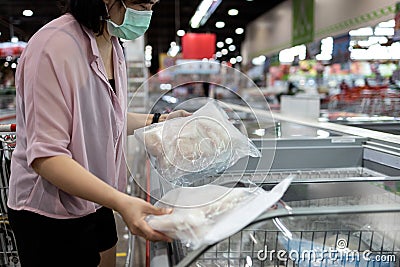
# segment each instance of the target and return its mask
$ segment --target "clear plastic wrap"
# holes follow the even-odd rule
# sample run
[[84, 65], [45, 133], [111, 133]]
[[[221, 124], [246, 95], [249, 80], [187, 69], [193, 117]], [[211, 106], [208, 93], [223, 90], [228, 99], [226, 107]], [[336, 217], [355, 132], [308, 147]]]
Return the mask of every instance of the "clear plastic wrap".
[[171, 214], [159, 216], [149, 216], [145, 219], [153, 229], [164, 233], [170, 237], [181, 241], [188, 247], [192, 249], [196, 249], [203, 245], [213, 244], [230, 236], [243, 228], [272, 206], [284, 195], [293, 178], [289, 177], [277, 185], [270, 191], [266, 191], [258, 187], [248, 188], [231, 188], [215, 185], [207, 185], [199, 187], [182, 187], [169, 191], [155, 206], [174, 208]]
[[218, 104], [216, 100], [210, 100], [208, 103], [188, 117], [182, 117], [155, 124], [139, 129], [135, 131], [135, 136], [140, 142], [144, 143], [147, 151], [154, 159], [155, 166], [160, 175], [165, 179], [175, 185], [188, 185], [198, 178], [203, 178], [208, 175], [215, 175], [234, 165], [239, 159], [246, 156], [257, 157], [262, 156], [255, 145], [230, 122], [226, 113]]

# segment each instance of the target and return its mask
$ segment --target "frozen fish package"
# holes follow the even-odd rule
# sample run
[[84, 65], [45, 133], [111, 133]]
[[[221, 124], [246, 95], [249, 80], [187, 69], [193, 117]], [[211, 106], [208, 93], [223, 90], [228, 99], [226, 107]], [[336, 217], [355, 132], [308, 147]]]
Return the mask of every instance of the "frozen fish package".
[[257, 157], [261, 156], [259, 151], [248, 137], [243, 134], [230, 122], [226, 113], [215, 100], [211, 100], [206, 104], [190, 116], [177, 118], [169, 120], [142, 128], [135, 131], [135, 137], [144, 144], [148, 153], [152, 158], [157, 170], [162, 177], [175, 185], [184, 185], [192, 183], [194, 180], [202, 177], [215, 175], [234, 165], [239, 159], [246, 156]]
[[234, 234], [253, 221], [260, 215], [274, 205], [284, 194], [291, 183], [293, 177], [288, 177], [277, 185], [270, 191], [266, 191], [259, 187], [245, 188], [232, 188], [216, 185], [207, 185], [199, 187], [183, 187], [170, 190], [155, 206], [173, 208], [173, 213], [159, 216], [150, 215], [146, 219], [152, 228], [182, 242], [188, 247], [192, 249], [196, 249], [204, 245], [210, 245], [226, 238]]

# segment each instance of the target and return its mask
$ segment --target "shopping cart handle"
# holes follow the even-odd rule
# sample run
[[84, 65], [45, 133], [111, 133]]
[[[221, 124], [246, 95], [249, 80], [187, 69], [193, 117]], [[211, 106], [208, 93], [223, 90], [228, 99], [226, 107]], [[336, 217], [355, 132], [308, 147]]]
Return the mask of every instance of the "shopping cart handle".
[[4, 125], [0, 125], [0, 132], [15, 132], [16, 130], [16, 124], [2, 124]]

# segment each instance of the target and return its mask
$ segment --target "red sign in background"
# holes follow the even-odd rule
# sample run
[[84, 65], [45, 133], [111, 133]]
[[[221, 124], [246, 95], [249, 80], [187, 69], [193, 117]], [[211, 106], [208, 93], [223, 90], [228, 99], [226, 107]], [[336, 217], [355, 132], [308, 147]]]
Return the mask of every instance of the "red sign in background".
[[3, 58], [9, 56], [20, 56], [22, 52], [26, 45], [26, 44], [7, 42], [9, 43], [0, 43], [0, 58]]
[[216, 51], [216, 35], [209, 33], [186, 33], [182, 38], [182, 53], [184, 59], [201, 59], [208, 58], [206, 59], [213, 58]]

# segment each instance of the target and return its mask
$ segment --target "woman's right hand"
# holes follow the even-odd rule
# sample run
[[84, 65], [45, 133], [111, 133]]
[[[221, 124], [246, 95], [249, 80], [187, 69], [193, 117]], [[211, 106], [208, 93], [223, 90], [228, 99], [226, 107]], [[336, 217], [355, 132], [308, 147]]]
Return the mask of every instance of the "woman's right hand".
[[144, 219], [149, 215], [161, 215], [170, 213], [171, 211], [155, 207], [141, 199], [130, 196], [112, 187], [89, 172], [73, 159], [62, 155], [60, 156], [44, 157], [35, 159], [31, 164], [34, 170], [48, 181], [71, 195], [77, 196], [110, 208], [120, 213], [132, 234], [141, 236], [152, 241], [171, 241], [171, 239], [165, 235], [152, 229]]
[[124, 199], [120, 203], [118, 210], [129, 229], [132, 234], [140, 236], [148, 240], [153, 241], [163, 241], [170, 242], [173, 240], [162, 233], [158, 232], [151, 228], [145, 220], [146, 216], [151, 215], [162, 215], [171, 213], [172, 210], [165, 209], [156, 207], [147, 202], [143, 200], [138, 198], [125, 195]]

